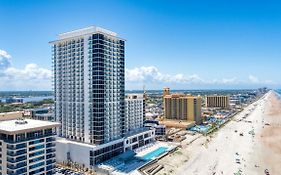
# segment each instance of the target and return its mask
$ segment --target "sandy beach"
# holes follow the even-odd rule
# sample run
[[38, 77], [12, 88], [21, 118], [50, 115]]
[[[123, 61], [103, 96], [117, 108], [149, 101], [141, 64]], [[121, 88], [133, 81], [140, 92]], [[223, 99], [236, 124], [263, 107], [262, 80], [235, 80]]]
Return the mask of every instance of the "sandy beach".
[[187, 141], [182, 142], [182, 148], [176, 152], [161, 159], [159, 163], [164, 165], [164, 168], [158, 174], [166, 175], [170, 174], [189, 175], [205, 175], [224, 174], [229, 175], [237, 173], [237, 174], [254, 175], [265, 174], [265, 170], [267, 169], [271, 175], [276, 175], [281, 174], [280, 170], [281, 162], [281, 99], [274, 91], [270, 91], [263, 97], [261, 99], [245, 108], [242, 112], [234, 116], [233, 120], [228, 123], [216, 132], [209, 136], [196, 136], [196, 139], [189, 138]]

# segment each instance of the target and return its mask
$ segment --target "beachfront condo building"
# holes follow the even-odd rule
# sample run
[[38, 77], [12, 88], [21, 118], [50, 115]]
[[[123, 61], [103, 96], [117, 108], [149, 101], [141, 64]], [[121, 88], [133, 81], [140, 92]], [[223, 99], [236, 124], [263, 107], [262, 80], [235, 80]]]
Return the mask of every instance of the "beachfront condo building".
[[106, 143], [123, 137], [125, 130], [124, 126], [125, 118], [124, 68], [124, 56], [125, 40], [118, 37], [116, 33], [102, 28], [94, 26], [64, 33], [58, 35], [58, 40], [51, 42], [53, 54], [54, 87], [55, 103], [55, 119], [62, 124], [58, 132], [59, 136], [76, 141], [79, 141], [87, 143], [100, 144]]
[[[61, 123], [61, 127], [58, 130], [57, 148], [58, 152], [57, 157], [58, 162], [75, 162], [88, 168], [94, 168], [96, 164], [100, 163], [122, 153], [126, 150], [131, 149], [136, 149], [146, 144], [153, 142], [155, 134], [154, 130], [150, 130], [142, 127], [140, 116], [126, 117], [125, 110], [125, 70], [124, 66], [125, 62], [125, 40], [117, 36], [117, 33], [95, 26], [89, 27], [59, 34], [57, 40], [51, 42], [53, 55], [54, 90], [55, 98], [55, 120]], [[142, 110], [140, 105], [139, 110], [127, 115], [138, 113]], [[134, 123], [132, 127], [125, 124]], [[133, 119], [135, 120], [132, 122], [128, 120]], [[134, 131], [133, 128], [139, 128]]]
[[13, 119], [11, 120], [0, 121], [0, 174], [17, 175], [33, 175], [38, 174], [51, 175], [55, 173], [54, 171], [56, 160], [55, 138], [56, 132], [56, 128], [60, 124], [52, 122], [28, 119]]
[[164, 96], [164, 115], [166, 119], [176, 120], [189, 121], [195, 121], [197, 125], [202, 123], [201, 110], [201, 106], [202, 100], [200, 96], [193, 96], [181, 94], [173, 94], [169, 95]]
[[221, 96], [217, 95], [214, 95], [210, 96], [206, 96], [205, 101], [206, 107], [211, 108], [219, 108], [228, 109], [230, 106], [230, 97], [228, 96]]
[[128, 94], [126, 99], [125, 100], [125, 128], [126, 132], [134, 131], [135, 130], [144, 127], [144, 99], [143, 94]]

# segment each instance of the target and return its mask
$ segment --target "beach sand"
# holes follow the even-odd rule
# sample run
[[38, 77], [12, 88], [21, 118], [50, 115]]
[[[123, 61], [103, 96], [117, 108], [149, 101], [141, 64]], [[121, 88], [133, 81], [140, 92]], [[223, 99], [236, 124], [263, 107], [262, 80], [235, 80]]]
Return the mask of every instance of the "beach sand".
[[[231, 121], [218, 131], [207, 137], [203, 136], [199, 137], [191, 143], [187, 142], [182, 142], [182, 148], [177, 152], [167, 156], [160, 160], [159, 163], [164, 165], [164, 168], [158, 174], [169, 175], [167, 174], [192, 175], [205, 175], [224, 174], [229, 175], [240, 172], [241, 174], [250, 175], [261, 175], [265, 174], [265, 169], [268, 169], [271, 175], [277, 175], [281, 174], [281, 105], [281, 101], [277, 94], [273, 91], [269, 91], [263, 98], [247, 107], [240, 113], [235, 116], [232, 121]], [[246, 114], [248, 114], [245, 119]]]

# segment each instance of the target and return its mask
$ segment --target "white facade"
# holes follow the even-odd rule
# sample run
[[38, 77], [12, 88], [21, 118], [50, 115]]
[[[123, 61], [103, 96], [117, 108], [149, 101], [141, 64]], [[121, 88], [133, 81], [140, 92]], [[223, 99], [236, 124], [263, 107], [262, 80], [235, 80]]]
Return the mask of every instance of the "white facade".
[[35, 120], [25, 119], [27, 120], [9, 120], [0, 122], [0, 166], [1, 164], [0, 174], [19, 175], [28, 175], [39, 174], [50, 175], [54, 173], [53, 170], [55, 167], [56, 160], [55, 137], [55, 129], [60, 124], [51, 122]]
[[137, 130], [134, 131], [136, 132], [133, 132], [127, 135], [124, 140], [124, 151], [129, 150], [135, 150], [142, 147], [143, 146], [154, 142], [155, 140], [155, 129], [140, 128]]
[[134, 131], [135, 130], [143, 127], [144, 117], [144, 101], [143, 94], [129, 94], [125, 100], [125, 128], [126, 132]]

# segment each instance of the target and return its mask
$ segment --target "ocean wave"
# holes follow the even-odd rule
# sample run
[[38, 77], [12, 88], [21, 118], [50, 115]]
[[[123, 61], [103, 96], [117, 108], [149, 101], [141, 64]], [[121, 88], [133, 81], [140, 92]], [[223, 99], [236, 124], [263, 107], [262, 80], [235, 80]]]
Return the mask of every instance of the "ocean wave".
[[281, 90], [275, 90], [277, 93], [280, 99], [281, 99]]

